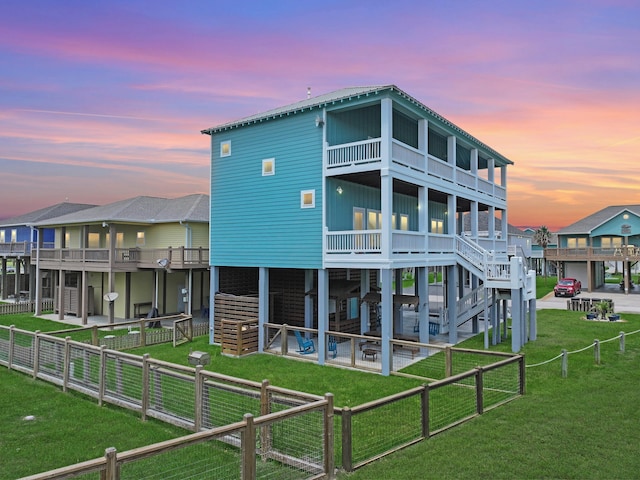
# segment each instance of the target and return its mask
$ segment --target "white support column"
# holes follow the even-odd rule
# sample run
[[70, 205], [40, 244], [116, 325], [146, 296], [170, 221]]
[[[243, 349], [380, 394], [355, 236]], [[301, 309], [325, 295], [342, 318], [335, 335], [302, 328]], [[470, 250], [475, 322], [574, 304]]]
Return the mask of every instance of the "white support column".
[[381, 210], [382, 214], [381, 235], [381, 246], [382, 258], [386, 259], [390, 259], [392, 255], [392, 222], [393, 204], [392, 200], [393, 190], [393, 178], [388, 174], [381, 174]]
[[418, 231], [422, 233], [424, 237], [424, 251], [428, 253], [428, 242], [429, 222], [428, 199], [428, 187], [418, 187]]
[[318, 293], [317, 297], [318, 305], [318, 333], [317, 342], [318, 364], [323, 365], [325, 364], [325, 354], [326, 350], [325, 341], [325, 333], [328, 329], [329, 321], [329, 272], [325, 269], [318, 269], [317, 273], [318, 281]]
[[501, 239], [506, 242], [506, 243], [508, 247], [508, 224], [507, 211], [505, 208], [504, 210], [500, 210], [501, 214]]
[[521, 297], [522, 289], [511, 289], [511, 312], [512, 322], [511, 320], [512, 328], [512, 352], [519, 352], [522, 346], [521, 340], [522, 336], [522, 299]]
[[476, 242], [478, 242], [479, 229], [478, 226], [479, 217], [478, 212], [478, 201], [471, 201], [470, 206], [470, 231], [472, 239]]
[[418, 286], [418, 292], [416, 292], [419, 298], [419, 341], [422, 343], [429, 343], [429, 296], [428, 273], [428, 268], [423, 266], [416, 268], [416, 279]]
[[494, 206], [490, 206], [487, 213], [488, 217], [487, 222], [488, 234], [488, 238], [493, 241], [495, 241], [495, 210], [496, 210]]
[[501, 181], [501, 185], [506, 191], [507, 185], [507, 165], [504, 165], [500, 167]]
[[457, 342], [457, 293], [458, 271], [457, 265], [446, 266], [446, 290], [449, 330], [449, 343], [456, 344]]
[[428, 121], [425, 119], [418, 119], [418, 150], [423, 153], [426, 157], [428, 154]]
[[392, 234], [391, 224], [393, 209], [393, 179], [390, 174], [390, 170], [392, 154], [393, 122], [393, 103], [391, 99], [387, 98], [381, 100], [381, 174], [381, 204], [382, 220], [381, 249], [383, 258], [391, 258]]
[[529, 322], [529, 341], [535, 341], [537, 338], [537, 328], [536, 303], [536, 299], [534, 298], [529, 300], [529, 309], [530, 315]]
[[[210, 284], [209, 307], [209, 344], [214, 344], [214, 321], [215, 317], [214, 315], [215, 305], [215, 293], [219, 291], [219, 267], [215, 266], [210, 266]], [[263, 343], [262, 339], [264, 335], [263, 328], [259, 327], [259, 349], [262, 348]], [[157, 307], [157, 297], [156, 302], [153, 307]], [[156, 271], [156, 278], [157, 276], [157, 269]]]
[[393, 104], [392, 100], [388, 98], [381, 99], [381, 170], [386, 172], [390, 168], [392, 155], [393, 122]]
[[455, 167], [456, 165], [456, 137], [453, 135], [447, 137], [447, 162]]
[[393, 320], [393, 303], [392, 276], [393, 270], [386, 268], [381, 270], [381, 281], [382, 285], [381, 294], [381, 314], [382, 318], [381, 325], [381, 361], [382, 375], [389, 376], [391, 368], [391, 359], [392, 351], [390, 343], [392, 338]]
[[270, 306], [269, 291], [269, 269], [265, 267], [259, 267], [258, 290], [258, 304], [259, 310], [258, 314], [259, 324], [259, 344], [258, 351], [263, 353], [264, 347], [264, 326], [269, 320], [269, 310]]
[[455, 235], [456, 231], [456, 208], [457, 200], [456, 196], [452, 194], [447, 196], [447, 209], [446, 213], [447, 229], [446, 233], [451, 236]]
[[491, 158], [492, 159], [488, 159], [487, 164], [487, 177], [489, 182], [491, 183], [495, 183], [495, 160]]

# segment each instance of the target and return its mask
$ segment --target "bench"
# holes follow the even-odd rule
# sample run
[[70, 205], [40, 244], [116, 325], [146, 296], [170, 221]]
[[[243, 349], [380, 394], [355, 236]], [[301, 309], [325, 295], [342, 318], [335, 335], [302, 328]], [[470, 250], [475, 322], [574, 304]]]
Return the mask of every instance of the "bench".
[[[412, 360], [420, 351], [420, 347], [416, 345], [417, 346], [408, 345], [404, 344], [400, 345], [398, 344], [394, 344], [394, 351], [405, 350], [410, 352]], [[414, 342], [418, 342], [419, 338], [412, 336], [405, 335], [399, 334], [401, 335], [396, 335], [396, 339], [398, 340]]]
[[[134, 303], [134, 318], [138, 318], [146, 316], [151, 309], [152, 305], [152, 301], [147, 301], [149, 302], [144, 302]], [[144, 313], [142, 310], [145, 309]]]

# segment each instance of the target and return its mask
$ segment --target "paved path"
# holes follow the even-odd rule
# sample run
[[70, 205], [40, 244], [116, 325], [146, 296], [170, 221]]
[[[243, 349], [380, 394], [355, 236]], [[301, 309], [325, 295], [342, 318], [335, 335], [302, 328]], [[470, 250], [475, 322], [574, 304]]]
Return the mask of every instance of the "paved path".
[[[595, 298], [602, 299], [604, 298], [613, 300], [616, 313], [624, 312], [629, 313], [640, 313], [640, 295], [636, 293], [632, 294], [616, 293], [608, 291], [598, 292], [589, 293], [583, 292], [576, 298]], [[537, 300], [537, 309], [559, 309], [566, 310], [568, 297], [560, 297], [556, 298], [552, 292], [543, 298]]]

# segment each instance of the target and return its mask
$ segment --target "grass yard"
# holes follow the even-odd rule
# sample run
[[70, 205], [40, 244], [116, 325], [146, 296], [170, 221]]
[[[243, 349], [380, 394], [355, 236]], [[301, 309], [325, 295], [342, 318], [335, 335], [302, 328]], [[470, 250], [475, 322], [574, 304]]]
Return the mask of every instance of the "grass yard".
[[[569, 356], [568, 378], [562, 378], [559, 359], [543, 366], [527, 369], [527, 395], [453, 429], [378, 461], [351, 474], [341, 474], [340, 478], [368, 479], [391, 478], [637, 478], [640, 467], [640, 457], [636, 453], [640, 435], [637, 407], [640, 402], [640, 333], [626, 338], [626, 353], [620, 354], [618, 340], [602, 344], [601, 365], [595, 365], [592, 349]], [[180, 435], [182, 430], [153, 421], [141, 422], [137, 414], [112, 407], [98, 407], [95, 401], [73, 393], [63, 394], [60, 389], [0, 367], [0, 479], [14, 478], [103, 455], [105, 447], [114, 446], [120, 451]], [[418, 381], [328, 367], [266, 355], [252, 355], [238, 360], [220, 355], [218, 347], [209, 346], [206, 336], [174, 349], [171, 345], [152, 346], [131, 353], [150, 353], [151, 357], [186, 365], [190, 349], [210, 352], [212, 360], [209, 370], [258, 381], [266, 378], [275, 385], [317, 394], [334, 393], [336, 406], [352, 406], [415, 386]], [[605, 340], [623, 331], [630, 332], [640, 328], [640, 315], [624, 315], [625, 322], [586, 322], [579, 311], [544, 310], [538, 312], [538, 340], [525, 345], [526, 363], [531, 365], [554, 358], [564, 348], [570, 351], [583, 349], [597, 338]], [[28, 318], [41, 331], [58, 329], [60, 324]], [[465, 347], [482, 349], [482, 335], [464, 342]], [[22, 319], [15, 317], [9, 322], [25, 329]], [[493, 349], [509, 351], [509, 341]], [[26, 415], [36, 415], [34, 423], [21, 420]], [[51, 329], [39, 322], [53, 323]]]

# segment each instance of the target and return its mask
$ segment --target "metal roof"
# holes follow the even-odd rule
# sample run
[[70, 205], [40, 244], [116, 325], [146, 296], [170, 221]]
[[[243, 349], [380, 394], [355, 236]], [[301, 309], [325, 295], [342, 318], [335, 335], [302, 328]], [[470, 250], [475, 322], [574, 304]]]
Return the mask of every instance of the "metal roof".
[[54, 205], [0, 221], [0, 227], [9, 226], [26, 226], [31, 225], [34, 223], [80, 211], [95, 207], [95, 205], [89, 204], [84, 204], [64, 202]]
[[499, 164], [513, 164], [513, 162], [428, 107], [394, 85], [386, 85], [351, 87], [341, 89], [260, 113], [249, 116], [206, 129], [200, 131], [201, 133], [210, 135], [223, 131], [265, 121], [316, 108], [323, 108], [329, 105], [365, 96], [380, 94], [384, 92], [395, 93], [453, 130], [472, 143], [480, 147], [492, 155]]
[[[483, 232], [488, 231], [489, 215], [488, 211], [478, 211], [478, 231]], [[532, 235], [508, 223], [507, 224], [507, 235], [514, 235], [526, 237], [531, 237]], [[471, 214], [466, 212], [463, 216], [463, 228], [465, 232], [471, 232]], [[502, 220], [495, 216], [495, 231], [501, 231], [502, 227]]]
[[140, 196], [85, 210], [34, 223], [34, 226], [48, 226], [99, 223], [104, 222], [146, 224], [171, 223], [180, 221], [184, 222], [205, 223], [209, 222], [209, 196], [204, 194], [194, 194], [173, 199], [145, 196]]
[[570, 225], [556, 232], [560, 235], [573, 234], [590, 234], [593, 230], [611, 219], [621, 213], [627, 211], [637, 216], [640, 216], [640, 205], [620, 205], [616, 206], [609, 206]]

